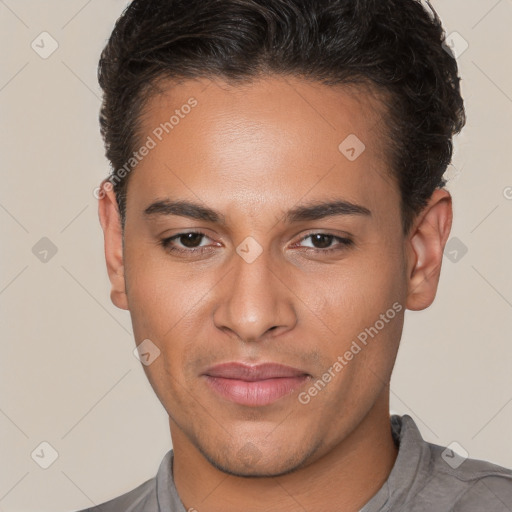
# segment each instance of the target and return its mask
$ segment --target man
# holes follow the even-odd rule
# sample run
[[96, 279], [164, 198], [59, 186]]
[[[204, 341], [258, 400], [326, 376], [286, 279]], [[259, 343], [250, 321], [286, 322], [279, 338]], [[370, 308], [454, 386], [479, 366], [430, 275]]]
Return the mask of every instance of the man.
[[100, 125], [113, 172], [97, 192], [113, 304], [130, 311], [136, 342], [146, 375], [167, 413], [174, 448], [162, 460], [157, 476], [122, 496], [90, 510], [134, 512], [345, 511], [512, 511], [512, 472], [490, 463], [462, 458], [450, 450], [424, 442], [412, 417], [389, 414], [389, 383], [402, 332], [405, 310], [424, 310], [435, 300], [443, 253], [452, 223], [452, 204], [442, 176], [452, 157], [452, 138], [465, 124], [456, 60], [443, 43], [444, 33], [436, 11], [412, 0], [134, 0], [119, 19], [100, 61], [99, 78], [104, 94]]

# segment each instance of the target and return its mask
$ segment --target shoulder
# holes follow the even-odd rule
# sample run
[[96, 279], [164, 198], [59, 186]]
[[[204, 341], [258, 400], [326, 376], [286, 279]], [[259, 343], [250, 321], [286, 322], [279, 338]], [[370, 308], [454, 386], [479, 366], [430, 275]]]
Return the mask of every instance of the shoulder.
[[479, 511], [484, 510], [487, 512], [510, 512], [512, 509], [512, 473], [507, 476], [491, 474], [486, 476], [482, 476], [471, 482], [467, 490], [454, 505], [453, 512]]
[[429, 443], [431, 455], [429, 465], [429, 470], [430, 477], [427, 481], [425, 488], [425, 495], [432, 495], [432, 492], [439, 495], [450, 496], [449, 502], [451, 512], [473, 512], [485, 510], [487, 512], [510, 512], [512, 508], [512, 470], [503, 467], [487, 461], [462, 457], [449, 448]]
[[[376, 498], [376, 504], [387, 503], [394, 510], [417, 512], [431, 512], [435, 509], [440, 512], [512, 512], [512, 470], [500, 466], [487, 461], [470, 458], [463, 448], [453, 443], [447, 447], [428, 442], [424, 440], [414, 420], [408, 415], [392, 415], [391, 420], [392, 433], [399, 450], [395, 465], [382, 492], [382, 496]], [[367, 512], [373, 512], [378, 509], [369, 507]], [[459, 455], [457, 451], [463, 452], [465, 456]], [[456, 452], [452, 449], [456, 445]]]
[[158, 510], [156, 495], [156, 478], [151, 478], [134, 489], [120, 496], [101, 504], [79, 511], [80, 512], [142, 512]]

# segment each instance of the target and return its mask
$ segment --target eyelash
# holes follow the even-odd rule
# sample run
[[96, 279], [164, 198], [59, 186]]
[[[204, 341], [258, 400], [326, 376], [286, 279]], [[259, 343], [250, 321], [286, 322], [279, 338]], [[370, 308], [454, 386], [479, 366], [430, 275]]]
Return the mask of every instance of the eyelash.
[[[160, 240], [159, 244], [167, 251], [173, 253], [187, 254], [191, 255], [211, 250], [211, 247], [206, 246], [194, 248], [184, 249], [171, 246], [172, 241], [188, 234], [196, 234], [208, 238], [206, 234], [198, 231], [186, 231], [188, 232], [183, 232], [164, 239]], [[353, 245], [354, 243], [352, 239], [336, 236], [330, 233], [316, 232], [307, 234], [299, 240], [299, 243], [315, 235], [321, 235], [331, 237], [340, 243], [334, 247], [325, 249], [313, 248], [308, 247], [308, 252], [323, 253], [323, 254], [330, 253], [342, 250]]]

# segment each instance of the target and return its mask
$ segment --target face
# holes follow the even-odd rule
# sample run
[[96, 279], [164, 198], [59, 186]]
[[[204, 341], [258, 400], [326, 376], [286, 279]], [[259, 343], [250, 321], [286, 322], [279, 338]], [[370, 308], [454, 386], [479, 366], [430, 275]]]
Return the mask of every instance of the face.
[[[117, 306], [130, 310], [136, 343], [146, 342], [153, 363], [143, 367], [169, 418], [174, 443], [188, 444], [221, 470], [238, 475], [278, 475], [311, 463], [337, 446], [371, 410], [387, 399], [385, 392], [396, 356], [410, 287], [411, 255], [402, 235], [399, 192], [385, 160], [379, 103], [370, 93], [274, 77], [234, 87], [220, 81], [198, 80], [170, 86], [146, 104], [139, 141], [148, 147], [130, 176], [127, 198], [123, 261], [116, 270], [111, 257], [112, 299]], [[112, 236], [110, 244], [121, 251], [119, 237]]]

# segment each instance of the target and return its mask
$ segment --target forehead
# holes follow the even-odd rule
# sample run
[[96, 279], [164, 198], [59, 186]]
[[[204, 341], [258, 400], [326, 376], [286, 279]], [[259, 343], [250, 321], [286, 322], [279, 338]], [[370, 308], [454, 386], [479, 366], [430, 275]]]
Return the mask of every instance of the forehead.
[[290, 77], [268, 77], [241, 84], [229, 84], [221, 80], [190, 80], [177, 84], [159, 83], [160, 93], [151, 95], [143, 110], [138, 140], [140, 146], [152, 139], [152, 148], [137, 165], [131, 179], [139, 199], [147, 202], [159, 198], [163, 198], [178, 190], [219, 205], [232, 203], [237, 198], [245, 201], [245, 208], [257, 212], [263, 203], [268, 207], [297, 202], [302, 197], [313, 199], [327, 193], [339, 195], [371, 205], [380, 194], [397, 201], [397, 188], [390, 178], [383, 137], [383, 105], [367, 87], [334, 87]]
[[[219, 79], [212, 80], [204, 78], [178, 82], [162, 81], [147, 93], [149, 98], [141, 112], [142, 133], [153, 131], [158, 124], [170, 121], [175, 113], [180, 117], [171, 121], [173, 134], [179, 137], [181, 132], [186, 132], [188, 125], [194, 124], [194, 129], [202, 128], [198, 136], [208, 130], [210, 138], [217, 132], [221, 137], [227, 132], [236, 134], [236, 141], [241, 141], [245, 135], [250, 135], [263, 128], [268, 132], [281, 130], [285, 125], [288, 129], [285, 136], [306, 138], [301, 142], [323, 147], [350, 133], [357, 134], [369, 144], [372, 151], [377, 150], [376, 143], [380, 143], [379, 131], [383, 128], [382, 118], [386, 110], [384, 93], [363, 84], [328, 86], [320, 83], [296, 78], [273, 75], [235, 84]], [[190, 115], [187, 105], [193, 97], [197, 103]], [[191, 118], [187, 123], [182, 122], [186, 117]], [[177, 120], [181, 125], [178, 131], [177, 126]]]

